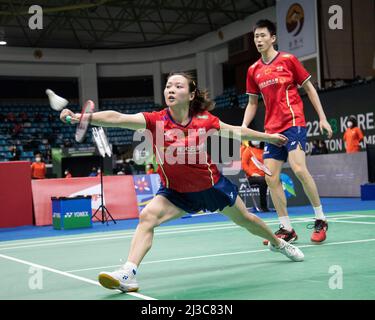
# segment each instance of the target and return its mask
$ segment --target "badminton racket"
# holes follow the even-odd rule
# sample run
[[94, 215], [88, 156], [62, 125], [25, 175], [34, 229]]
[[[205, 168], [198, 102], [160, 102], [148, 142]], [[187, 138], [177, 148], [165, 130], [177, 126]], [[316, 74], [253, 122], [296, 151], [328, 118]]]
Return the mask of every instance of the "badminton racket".
[[272, 173], [268, 167], [263, 163], [258, 160], [251, 149], [250, 150], [250, 151], [252, 155], [251, 159], [255, 166], [259, 169], [263, 171], [266, 175], [271, 176], [272, 176]]
[[[79, 121], [77, 125], [75, 136], [75, 140], [79, 143], [83, 142], [84, 139], [86, 135], [95, 107], [95, 105], [93, 101], [89, 100], [87, 100], [84, 105], [82, 109], [81, 114]], [[71, 123], [71, 117], [67, 115], [66, 119], [67, 123]]]

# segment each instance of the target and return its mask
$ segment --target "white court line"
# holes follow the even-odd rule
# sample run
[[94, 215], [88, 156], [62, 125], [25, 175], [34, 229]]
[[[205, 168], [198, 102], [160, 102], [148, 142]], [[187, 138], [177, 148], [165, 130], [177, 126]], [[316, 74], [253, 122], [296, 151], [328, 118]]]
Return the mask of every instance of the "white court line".
[[[169, 259], [150, 261], [146, 261], [142, 263], [142, 265], [151, 264], [180, 261], [207, 258], [226, 256], [246, 254], [256, 253], [263, 252], [269, 252], [269, 248], [264, 249], [245, 251], [233, 252], [227, 253], [223, 253], [208, 255], [194, 256], [179, 258]], [[319, 245], [320, 244], [315, 244], [298, 246], [298, 248], [307, 248], [318, 247], [320, 248], [325, 246], [336, 245], [359, 243], [370, 242], [375, 241], [375, 237], [370, 239], [357, 240], [338, 242], [326, 243]], [[92, 268], [72, 270], [66, 272], [78, 272], [103, 269], [118, 267], [122, 265], [115, 265], [111, 266], [104, 266]]]
[[[70, 244], [74, 244], [88, 242], [94, 242], [106, 240], [112, 240], [132, 238], [134, 236], [132, 235], [127, 235], [125, 236], [109, 237], [105, 237], [92, 239], [88, 239], [72, 241], [67, 241], [55, 243], [37, 244], [33, 244], [20, 246], [6, 247], [0, 248], [0, 252], [1, 251], [16, 249], [30, 248], [39, 247], [48, 247], [62, 245]], [[175, 234], [186, 233], [206, 231], [210, 231], [228, 229], [237, 228], [239, 227], [235, 225], [233, 226], [229, 226], [213, 228], [207, 228], [188, 230], [179, 231], [165, 232], [155, 232], [155, 236]]]
[[[35, 267], [35, 268], [44, 270], [64, 276], [95, 285], [102, 287], [99, 282], [93, 280], [78, 276], [70, 274], [70, 273], [62, 271], [52, 268], [41, 265], [24, 260], [19, 259], [9, 256], [1, 254], [0, 253], [0, 258], [6, 259], [12, 261], [23, 264]], [[127, 293], [125, 293], [135, 297], [146, 300], [157, 300], [157, 299], [137, 293], [131, 292]]]
[[[34, 244], [31, 241], [31, 245], [16, 245], [8, 247], [1, 247], [0, 250], [1, 251], [16, 249], [30, 248], [39, 247], [47, 247], [60, 245], [81, 243], [86, 242], [100, 241], [107, 240], [113, 240], [131, 238], [133, 237], [133, 233], [128, 235], [121, 235], [109, 237], [104, 237], [89, 239], [85, 239], [73, 241], [63, 241], [48, 243], [40, 243]], [[228, 229], [241, 228], [240, 226], [231, 223], [220, 227], [215, 227], [213, 228], [209, 226], [206, 227], [202, 226], [201, 227], [185, 229], [181, 228], [174, 231], [155, 230], [155, 236], [185, 233], [199, 232], [204, 231], [212, 231]], [[310, 218], [300, 219], [302, 220], [294, 221], [296, 223], [311, 222], [315, 219]], [[268, 223], [268, 225], [272, 225], [279, 224], [278, 220], [272, 223]], [[349, 218], [346, 216], [342, 218]]]
[[342, 223], [357, 224], [374, 225], [375, 225], [375, 222], [371, 222], [355, 221], [340, 220], [336, 220], [336, 219], [334, 220], [330, 220], [330, 222], [338, 223]]
[[[10, 245], [21, 245], [41, 243], [52, 242], [57, 242], [69, 240], [76, 240], [87, 239], [100, 238], [104, 236], [108, 237], [112, 236], [125, 235], [129, 235], [134, 233], [135, 229], [129, 230], [125, 230], [127, 231], [122, 230], [111, 232], [103, 231], [96, 234], [76, 237], [68, 235], [62, 236], [58, 236], [55, 238], [42, 238], [42, 240], [29, 240], [25, 241], [19, 240], [12, 240], [6, 242], [16, 242], [14, 243], [0, 244], [0, 248], [2, 247], [6, 247]], [[166, 227], [162, 226], [163, 230], [169, 231], [190, 229], [201, 228], [206, 228], [207, 226], [202, 225], [196, 226], [182, 227]], [[235, 225], [232, 223], [224, 222], [220, 224], [213, 224], [209, 226], [213, 226], [212, 227], [216, 226], [220, 226], [230, 224]]]
[[355, 216], [352, 217], [355, 218], [353, 217], [357, 218], [375, 218], [375, 215], [355, 215]]
[[[64, 236], [59, 236], [55, 238], [43, 238], [40, 240], [27, 240], [23, 241], [21, 240], [1, 241], [7, 243], [0, 244], [0, 248], [4, 247], [24, 245], [42, 243], [63, 242], [67, 241], [76, 240], [94, 239], [113, 236], [114, 237], [120, 236], [131, 235], [134, 233], [134, 229], [130, 231], [122, 231], [124, 230], [109, 232], [104, 231], [102, 232], [98, 232], [97, 234], [81, 236], [76, 237], [68, 235]], [[205, 225], [197, 225], [182, 227], [174, 227], [162, 226], [163, 231], [186, 230], [192, 229], [212, 227], [230, 225], [236, 225], [231, 222], [223, 222], [218, 224], [209, 224], [209, 226]], [[375, 217], [375, 216], [354, 215], [348, 214], [339, 215], [327, 216], [327, 218], [334, 218], [345, 217], [349, 218], [356, 217]], [[303, 217], [299, 217], [295, 218], [292, 218], [291, 221], [305, 220], [311, 218]], [[277, 222], [278, 220], [273, 219], [265, 222], [268, 223]]]
[[[71, 241], [69, 238], [68, 241], [63, 241], [42, 243], [39, 240], [38, 243], [30, 242], [30, 244], [22, 245], [15, 244], [11, 244], [11, 246], [4, 247], [0, 247], [0, 251], [16, 249], [32, 248], [37, 247], [47, 247], [60, 245], [81, 243], [86, 242], [100, 241], [107, 240], [113, 240], [130, 238], [134, 237], [132, 232], [131, 234], [108, 237], [103, 236], [96, 238], [83, 239], [79, 240]], [[164, 230], [163, 228], [155, 231], [155, 235], [166, 235], [184, 233], [198, 232], [203, 231], [213, 231], [227, 229], [242, 228], [232, 223], [227, 224], [221, 224], [221, 227], [204, 226], [185, 228], [176, 228], [172, 231]], [[314, 218], [297, 218], [290, 220], [295, 223], [310, 222], [314, 221]], [[344, 218], [350, 218], [350, 215], [337, 215], [335, 219]], [[279, 224], [279, 220], [271, 220], [273, 223], [267, 222], [267, 225], [272, 225]], [[331, 218], [328, 215], [327, 218]]]
[[[100, 232], [97, 234], [81, 236], [76, 237], [68, 235], [60, 237], [52, 238], [43, 238], [39, 240], [26, 240], [28, 241], [16, 240], [6, 241], [7, 243], [0, 244], [0, 248], [5, 247], [25, 245], [43, 243], [43, 244], [48, 243], [62, 242], [76, 240], [96, 239], [100, 239], [104, 237], [107, 239], [110, 237], [116, 237], [129, 235], [133, 235], [134, 229], [130, 231], [123, 231], [123, 230], [111, 232]], [[213, 227], [230, 226], [234, 226], [235, 224], [231, 222], [224, 222], [217, 224], [202, 225], [198, 225], [182, 227], [179, 226], [175, 227], [162, 226], [158, 231], [156, 228], [156, 232], [161, 232], [184, 230], [203, 228]], [[339, 215], [327, 216], [327, 218], [338, 218], [345, 217], [350, 218], [359, 216], [360, 215], [343, 214]], [[307, 217], [297, 217], [295, 218], [291, 218], [291, 221], [296, 221], [310, 219], [314, 219]], [[278, 222], [278, 219], [272, 219], [264, 222], [269, 223]], [[359, 217], [367, 217], [362, 215]], [[371, 217], [375, 217], [375, 215]]]

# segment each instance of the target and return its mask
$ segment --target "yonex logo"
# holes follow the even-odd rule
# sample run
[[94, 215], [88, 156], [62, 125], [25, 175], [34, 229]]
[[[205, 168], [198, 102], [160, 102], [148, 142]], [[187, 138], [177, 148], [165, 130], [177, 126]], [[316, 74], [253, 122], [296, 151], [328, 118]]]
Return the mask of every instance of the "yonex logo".
[[126, 274], [123, 278], [123, 280], [127, 280], [128, 278], [128, 276]]
[[75, 218], [84, 217], [88, 217], [89, 215], [90, 214], [86, 211], [82, 212], [68, 212], [65, 214], [65, 218], [69, 218], [73, 217]]

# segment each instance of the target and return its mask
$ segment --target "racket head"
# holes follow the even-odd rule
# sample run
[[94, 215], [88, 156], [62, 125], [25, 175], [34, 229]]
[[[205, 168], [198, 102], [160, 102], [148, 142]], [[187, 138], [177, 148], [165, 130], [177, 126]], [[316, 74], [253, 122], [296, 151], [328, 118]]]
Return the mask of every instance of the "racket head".
[[263, 171], [266, 175], [271, 176], [272, 176], [272, 173], [268, 167], [261, 162], [253, 155], [251, 158], [251, 159], [257, 168]]
[[83, 142], [83, 141], [85, 137], [95, 108], [95, 103], [91, 100], [87, 100], [84, 104], [84, 105], [81, 112], [81, 116], [78, 124], [77, 125], [75, 136], [75, 140], [79, 143]]
[[103, 158], [105, 157], [106, 153], [105, 149], [101, 142], [98, 131], [99, 130], [95, 127], [94, 127], [90, 130], [92, 130], [94, 141], [97, 146], [98, 150], [100, 154]]

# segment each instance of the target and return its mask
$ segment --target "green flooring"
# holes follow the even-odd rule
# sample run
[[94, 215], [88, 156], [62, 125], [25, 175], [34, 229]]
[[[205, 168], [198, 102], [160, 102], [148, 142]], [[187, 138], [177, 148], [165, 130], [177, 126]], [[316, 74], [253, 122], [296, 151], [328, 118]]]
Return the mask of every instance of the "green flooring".
[[[153, 246], [140, 268], [137, 278], [141, 288], [139, 292], [140, 296], [134, 296], [104, 289], [96, 284], [97, 274], [101, 271], [111, 271], [124, 262], [120, 260], [126, 257], [131, 239], [132, 231], [93, 234], [26, 240], [10, 241], [0, 243], [0, 269], [2, 276], [2, 288], [0, 292], [0, 299], [119, 299], [124, 300], [152, 298], [157, 299], [207, 299], [211, 300], [232, 299], [375, 299], [375, 274], [373, 270], [375, 263], [375, 211], [362, 211], [330, 214], [328, 238], [324, 244], [315, 245], [310, 242], [311, 230], [305, 229], [308, 222], [304, 219], [312, 217], [299, 217], [292, 222], [299, 236], [298, 245], [305, 253], [305, 261], [300, 263], [292, 262], [280, 254], [272, 253], [262, 244], [262, 240], [229, 222], [208, 223], [195, 225], [182, 225], [170, 227], [160, 227], [156, 230]], [[275, 231], [278, 226], [276, 220], [266, 220]], [[51, 269], [38, 270], [29, 265], [33, 263]], [[342, 289], [333, 286], [342, 283]]]

